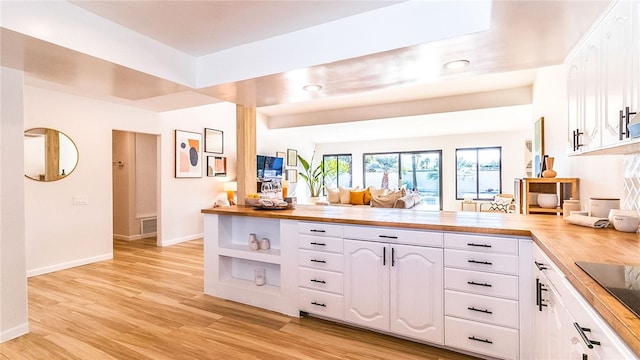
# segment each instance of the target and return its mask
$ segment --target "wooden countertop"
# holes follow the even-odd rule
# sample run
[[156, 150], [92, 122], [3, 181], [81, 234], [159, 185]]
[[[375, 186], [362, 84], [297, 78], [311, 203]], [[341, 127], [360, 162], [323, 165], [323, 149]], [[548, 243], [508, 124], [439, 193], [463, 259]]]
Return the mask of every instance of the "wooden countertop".
[[203, 209], [201, 213], [259, 217], [380, 226], [398, 227], [427, 230], [467, 232], [486, 234], [522, 236], [531, 237], [536, 243], [564, 273], [569, 281], [586, 299], [639, 357], [640, 355], [640, 319], [636, 316], [576, 265], [574, 261], [582, 261], [634, 265], [640, 265], [640, 234], [621, 233], [611, 228], [605, 229], [595, 229], [573, 225], [566, 223], [561, 216], [547, 215], [526, 215], [472, 212], [429, 211], [362, 207], [324, 206], [310, 206], [298, 205], [294, 210], [257, 210], [249, 206], [237, 206]]

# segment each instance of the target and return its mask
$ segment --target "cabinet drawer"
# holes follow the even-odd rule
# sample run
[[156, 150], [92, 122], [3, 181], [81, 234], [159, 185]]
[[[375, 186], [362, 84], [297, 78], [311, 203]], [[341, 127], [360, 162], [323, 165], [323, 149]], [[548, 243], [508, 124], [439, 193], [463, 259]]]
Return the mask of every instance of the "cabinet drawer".
[[445, 293], [445, 315], [502, 326], [518, 329], [518, 302], [514, 300], [510, 300], [499, 298], [446, 290]]
[[446, 249], [445, 252], [445, 266], [482, 271], [516, 275], [518, 274], [518, 257], [515, 255], [509, 255], [481, 252]]
[[442, 247], [443, 241], [443, 233], [437, 232], [406, 230], [402, 229], [381, 227], [369, 226], [344, 226], [344, 238], [350, 239], [376, 241], [377, 242], [386, 242], [400, 244], [406, 244], [422, 246], [437, 247]]
[[304, 268], [298, 268], [298, 282], [299, 286], [339, 294], [343, 294], [343, 275], [340, 273]]
[[518, 239], [514, 238], [506, 238], [485, 236], [458, 234], [444, 234], [444, 248], [458, 249], [482, 252], [503, 253], [517, 255], [518, 253]]
[[342, 254], [322, 252], [318, 251], [304, 250], [300, 249], [298, 252], [299, 265], [305, 267], [338, 272], [342, 273], [344, 267]]
[[298, 222], [298, 233], [303, 234], [317, 236], [337, 237], [341, 238], [343, 231], [343, 225], [338, 225], [325, 223], [303, 222]]
[[336, 253], [343, 254], [343, 240], [340, 238], [323, 237], [303, 235], [299, 235], [299, 239], [298, 248], [303, 249]]
[[518, 343], [519, 341], [518, 330], [510, 329], [493, 325], [485, 324], [459, 319], [449, 317], [445, 317], [445, 345], [478, 353], [504, 359], [518, 359]]
[[300, 288], [299, 291], [299, 309], [308, 313], [341, 320], [343, 319], [343, 297], [340, 295], [333, 294], [312, 290]]
[[491, 296], [495, 296], [517, 300], [518, 298], [518, 277], [514, 276], [473, 271], [449, 268], [445, 268], [445, 289], [451, 290], [455, 290]]

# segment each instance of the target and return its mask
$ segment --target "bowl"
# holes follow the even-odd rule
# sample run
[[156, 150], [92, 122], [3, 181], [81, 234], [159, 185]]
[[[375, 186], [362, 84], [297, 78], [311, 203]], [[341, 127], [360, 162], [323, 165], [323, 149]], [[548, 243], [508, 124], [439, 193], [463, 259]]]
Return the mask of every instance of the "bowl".
[[613, 225], [616, 230], [624, 232], [637, 232], [640, 224], [640, 219], [634, 216], [620, 215], [613, 215]]
[[615, 209], [611, 209], [608, 215], [608, 219], [610, 223], [613, 223], [613, 217], [617, 215], [629, 216], [636, 217], [640, 217], [638, 211], [636, 210], [629, 210]]
[[540, 193], [537, 197], [537, 201], [538, 205], [542, 208], [556, 208], [558, 204], [558, 198], [557, 194], [550, 194]]

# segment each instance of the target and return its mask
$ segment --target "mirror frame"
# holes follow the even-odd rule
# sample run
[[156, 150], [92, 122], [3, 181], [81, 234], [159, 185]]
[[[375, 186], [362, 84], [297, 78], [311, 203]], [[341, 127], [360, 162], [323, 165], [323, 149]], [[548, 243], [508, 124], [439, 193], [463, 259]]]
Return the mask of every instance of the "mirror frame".
[[[25, 152], [24, 156], [25, 166], [25, 177], [40, 182], [50, 182], [63, 179], [70, 175], [77, 167], [79, 160], [79, 151], [75, 142], [65, 133], [54, 129], [42, 127], [36, 127], [24, 131], [25, 143]], [[28, 163], [38, 163], [39, 148], [35, 156], [28, 156], [27, 137], [42, 137], [42, 153], [44, 156], [42, 167], [44, 170], [44, 174], [39, 174], [37, 178], [27, 174]], [[72, 144], [75, 154], [66, 155], [67, 160], [75, 161], [72, 168], [68, 171], [68, 167], [60, 170], [61, 160], [60, 152], [66, 149], [70, 149]], [[60, 141], [62, 135], [66, 140]], [[37, 164], [37, 168], [40, 168], [40, 164]]]

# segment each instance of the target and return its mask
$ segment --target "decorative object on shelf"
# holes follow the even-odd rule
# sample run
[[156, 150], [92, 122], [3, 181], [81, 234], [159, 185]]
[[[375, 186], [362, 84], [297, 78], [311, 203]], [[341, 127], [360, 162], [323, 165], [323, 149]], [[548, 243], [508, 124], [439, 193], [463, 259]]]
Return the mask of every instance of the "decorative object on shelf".
[[543, 208], [552, 209], [552, 208], [556, 208], [558, 204], [558, 195], [554, 193], [553, 194], [541, 193], [539, 193], [537, 199], [538, 205]]
[[201, 152], [202, 134], [193, 132], [179, 130], [175, 130], [175, 178], [198, 178], [202, 177], [202, 163], [200, 150]]
[[287, 159], [286, 157], [287, 162], [287, 166], [291, 166], [294, 167], [298, 165], [298, 157], [297, 150], [291, 149], [287, 149]]
[[270, 240], [267, 238], [261, 238], [259, 246], [260, 250], [266, 250], [270, 249]]
[[557, 173], [553, 168], [555, 158], [553, 157], [549, 157], [545, 155], [544, 160], [545, 158], [545, 164], [546, 170], [543, 171], [542, 176], [542, 177], [547, 178], [555, 178], [557, 175]]
[[310, 191], [310, 197], [314, 198], [321, 196], [324, 185], [324, 163], [321, 161], [317, 167], [313, 168], [313, 163], [315, 151], [310, 161], [308, 161], [298, 154], [298, 158], [303, 168], [304, 172], [300, 172], [299, 175], [306, 182], [308, 187]]
[[259, 243], [257, 237], [255, 233], [250, 233], [249, 236], [249, 242], [248, 242], [250, 250], [258, 250], [259, 248]]
[[538, 177], [542, 178], [543, 176], [544, 171], [547, 169], [546, 166], [546, 160], [548, 156], [549, 155], [543, 155], [542, 158], [540, 166], [540, 172], [538, 175]]
[[262, 286], [266, 284], [266, 272], [264, 268], [259, 268], [255, 269], [255, 284], [258, 286]]
[[205, 128], [205, 152], [210, 153], [217, 153], [222, 154], [223, 152], [224, 141], [223, 136], [223, 131], [213, 129]]
[[237, 182], [233, 181], [231, 181], [223, 184], [223, 188], [227, 193], [227, 198], [230, 203], [233, 204], [234, 202], [235, 191], [237, 191]]
[[535, 168], [533, 173], [535, 177], [541, 177], [543, 162], [544, 147], [545, 143], [544, 138], [544, 116], [535, 121], [534, 126], [534, 136], [532, 149], [532, 153], [533, 163]]

